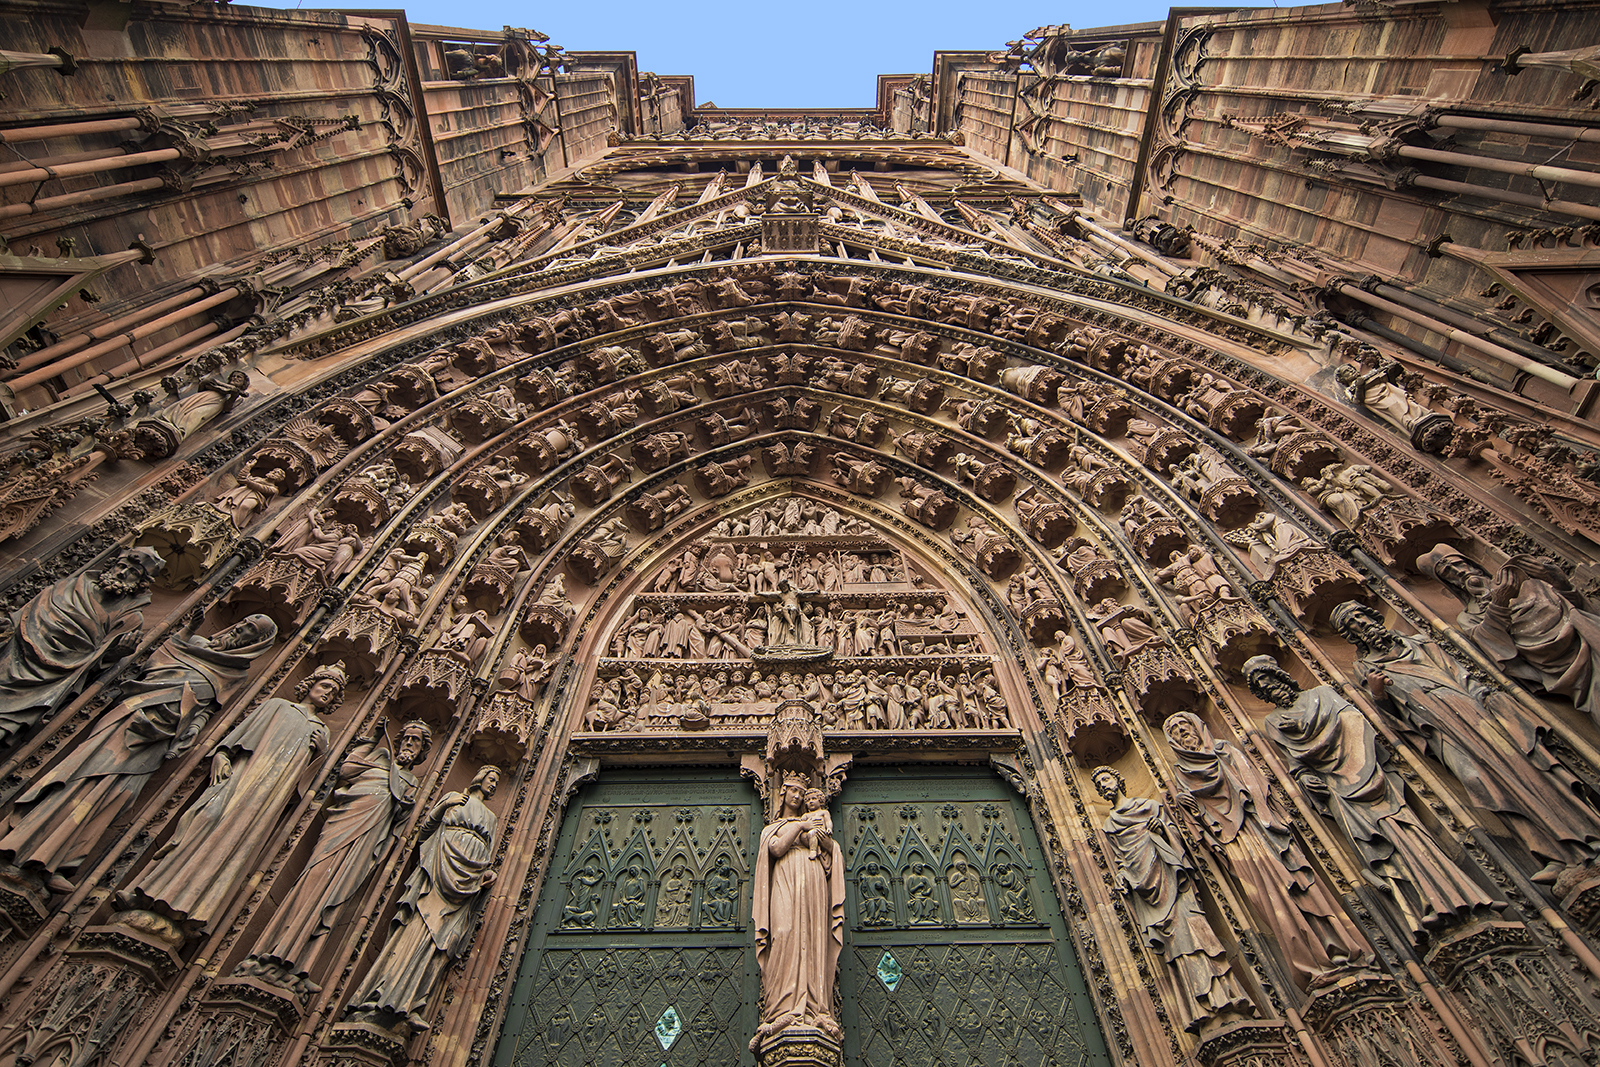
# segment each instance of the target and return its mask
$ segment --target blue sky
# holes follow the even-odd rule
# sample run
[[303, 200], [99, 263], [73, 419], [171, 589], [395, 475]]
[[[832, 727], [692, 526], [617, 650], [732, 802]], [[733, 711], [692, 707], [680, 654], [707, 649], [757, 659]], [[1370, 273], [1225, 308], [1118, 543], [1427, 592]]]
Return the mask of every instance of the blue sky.
[[[639, 0], [575, 0], [549, 7], [495, 0], [397, 0], [413, 22], [496, 30], [507, 24], [539, 30], [566, 49], [636, 50], [641, 70], [694, 75], [699, 105], [710, 101], [725, 107], [864, 107], [874, 105], [877, 74], [930, 71], [935, 49], [1004, 49], [1006, 42], [1039, 25], [1069, 23], [1079, 29], [1161, 19], [1170, 5], [1143, 0], [1114, 5], [1069, 4], [992, 0], [875, 3], [870, 0], [811, 0], [807, 3], [731, 2], [646, 3]], [[324, 0], [279, 1], [271, 6], [333, 7]]]

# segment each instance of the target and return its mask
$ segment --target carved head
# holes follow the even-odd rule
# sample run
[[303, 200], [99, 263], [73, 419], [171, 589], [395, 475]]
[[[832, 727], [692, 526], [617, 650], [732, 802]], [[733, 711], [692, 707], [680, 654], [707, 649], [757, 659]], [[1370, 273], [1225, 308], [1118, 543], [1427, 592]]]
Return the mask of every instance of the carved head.
[[276, 639], [278, 631], [278, 625], [268, 616], [253, 613], [239, 622], [221, 631], [211, 638], [210, 645], [213, 650], [226, 651], [247, 648], [257, 645], [263, 645]]
[[779, 801], [780, 814], [792, 813], [797, 814], [804, 810], [805, 794], [811, 787], [810, 776], [802, 772], [791, 771], [785, 773], [782, 779]]
[[337, 708], [342, 701], [348, 677], [342, 661], [334, 664], [321, 666], [314, 670], [295, 690], [296, 699], [307, 703], [320, 712], [330, 711]]
[[468, 789], [476, 789], [481, 793], [484, 799], [492, 798], [498, 788], [502, 774], [501, 769], [493, 765], [487, 765], [479, 769]]
[[93, 580], [95, 585], [108, 594], [119, 597], [133, 595], [148, 589], [152, 577], [164, 567], [165, 561], [158, 553], [149, 548], [140, 547], [123, 552], [109, 563]]
[[1389, 646], [1392, 635], [1383, 624], [1382, 617], [1373, 609], [1356, 601], [1347, 601], [1335, 609], [1330, 616], [1330, 626], [1346, 641], [1363, 651]]
[[1301, 688], [1272, 656], [1258, 655], [1247, 660], [1242, 669], [1251, 692], [1259, 698], [1282, 708], [1292, 707]]
[[1180, 712], [1168, 718], [1163, 727], [1164, 733], [1175, 749], [1188, 752], [1205, 753], [1211, 750], [1210, 732], [1202, 720], [1192, 713]]
[[1108, 802], [1114, 804], [1119, 796], [1125, 792], [1125, 783], [1120, 773], [1112, 767], [1104, 766], [1095, 770], [1092, 776], [1092, 780], [1097, 793]]
[[804, 800], [805, 810], [809, 812], [820, 810], [826, 806], [826, 795], [823, 790], [815, 788], [809, 788], [804, 791]]
[[412, 767], [423, 759], [431, 746], [432, 732], [428, 726], [419, 720], [413, 720], [403, 725], [395, 757], [396, 762], [406, 768]]
[[1490, 583], [1489, 572], [1450, 545], [1439, 544], [1430, 552], [1417, 559], [1417, 570], [1426, 577], [1435, 579], [1450, 589], [1464, 602], [1487, 593]]

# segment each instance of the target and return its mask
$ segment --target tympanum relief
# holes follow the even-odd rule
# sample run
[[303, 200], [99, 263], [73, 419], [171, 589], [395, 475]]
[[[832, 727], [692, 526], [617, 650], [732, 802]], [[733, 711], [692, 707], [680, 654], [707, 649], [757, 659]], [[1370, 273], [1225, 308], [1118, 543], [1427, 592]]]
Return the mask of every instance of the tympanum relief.
[[987, 640], [962, 603], [919, 562], [864, 521], [817, 501], [793, 496], [719, 520], [707, 535], [660, 564], [642, 583], [606, 641], [582, 723], [591, 732], [763, 731], [783, 701], [803, 700], [817, 708], [825, 729], [849, 731], [1008, 731], [1013, 723]]

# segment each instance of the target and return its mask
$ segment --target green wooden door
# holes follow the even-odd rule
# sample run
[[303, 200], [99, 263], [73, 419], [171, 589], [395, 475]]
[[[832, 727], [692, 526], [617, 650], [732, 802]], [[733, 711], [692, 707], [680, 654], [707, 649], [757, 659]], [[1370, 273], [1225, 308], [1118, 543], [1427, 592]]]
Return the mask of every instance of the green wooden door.
[[638, 1067], [751, 1064], [746, 1044], [756, 1028], [759, 989], [750, 924], [750, 857], [763, 820], [756, 793], [734, 773], [715, 775], [662, 772], [651, 774], [608, 773], [582, 790], [569, 806], [495, 1059], [496, 1067]]
[[[846, 923], [839, 992], [849, 1067], [1109, 1067], [1109, 1059], [1024, 805], [988, 771], [857, 768], [832, 810], [847, 869]], [[745, 1044], [756, 1029], [759, 988], [749, 916], [751, 856], [763, 819], [755, 792], [732, 774], [609, 774], [580, 792], [568, 809], [495, 1059], [496, 1067], [640, 1067], [753, 1064]]]
[[853, 1067], [1109, 1067], [1110, 1060], [1024, 803], [987, 771], [920, 769], [913, 766], [886, 770], [854, 769], [834, 809], [837, 838], [844, 849], [848, 874], [841, 993], [846, 1060]]

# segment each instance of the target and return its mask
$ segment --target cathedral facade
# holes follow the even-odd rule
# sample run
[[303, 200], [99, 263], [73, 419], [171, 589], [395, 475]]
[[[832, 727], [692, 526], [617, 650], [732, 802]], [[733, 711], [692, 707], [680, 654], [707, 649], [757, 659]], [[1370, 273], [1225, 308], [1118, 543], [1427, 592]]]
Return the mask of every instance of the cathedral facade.
[[565, 51], [534, 30], [415, 26], [400, 11], [288, 11], [141, 0], [22, 0], [0, 17], [0, 345], [0, 587], [7, 605], [0, 688], [0, 1067], [543, 1067], [549, 1065], [1576, 1067], [1600, 1055], [1600, 319], [1597, 88], [1600, 8], [1525, 0], [1174, 11], [1158, 24], [1037, 28], [1003, 47], [935, 53], [929, 73], [883, 75], [864, 109], [732, 109], [696, 105], [692, 76], [641, 72], [631, 51]]

